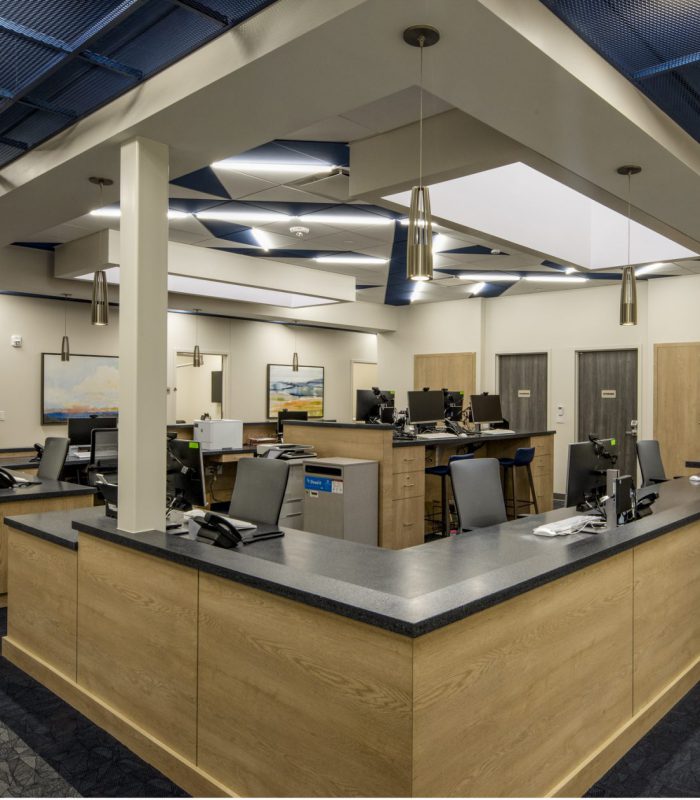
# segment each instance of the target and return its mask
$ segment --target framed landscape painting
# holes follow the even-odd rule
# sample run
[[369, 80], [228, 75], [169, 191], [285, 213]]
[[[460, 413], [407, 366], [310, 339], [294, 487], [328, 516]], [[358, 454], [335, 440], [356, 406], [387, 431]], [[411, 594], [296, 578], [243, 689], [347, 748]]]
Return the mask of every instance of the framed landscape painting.
[[42, 424], [65, 424], [70, 418], [86, 418], [94, 415], [105, 416], [117, 416], [119, 383], [118, 357], [72, 354], [69, 361], [63, 363], [59, 353], [42, 353]]
[[268, 400], [268, 418], [275, 418], [279, 411], [285, 409], [291, 411], [307, 411], [309, 418], [322, 418], [324, 413], [324, 368], [315, 366], [300, 366], [298, 371], [294, 372], [291, 365], [268, 364], [267, 370]]

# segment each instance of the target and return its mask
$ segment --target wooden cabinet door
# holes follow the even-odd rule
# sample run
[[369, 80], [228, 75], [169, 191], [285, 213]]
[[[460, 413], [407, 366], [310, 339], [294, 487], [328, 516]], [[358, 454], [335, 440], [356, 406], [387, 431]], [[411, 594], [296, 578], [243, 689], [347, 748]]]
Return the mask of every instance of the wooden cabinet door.
[[667, 476], [690, 474], [698, 471], [684, 467], [686, 460], [700, 460], [700, 343], [685, 343], [681, 344], [655, 344], [654, 397], [654, 437], [659, 441], [663, 463]]
[[465, 400], [465, 408], [469, 400], [469, 395], [474, 394], [476, 390], [476, 353], [448, 353], [446, 354], [415, 354], [414, 359], [414, 386], [416, 390], [426, 387], [435, 390], [439, 390], [443, 388], [464, 392]]

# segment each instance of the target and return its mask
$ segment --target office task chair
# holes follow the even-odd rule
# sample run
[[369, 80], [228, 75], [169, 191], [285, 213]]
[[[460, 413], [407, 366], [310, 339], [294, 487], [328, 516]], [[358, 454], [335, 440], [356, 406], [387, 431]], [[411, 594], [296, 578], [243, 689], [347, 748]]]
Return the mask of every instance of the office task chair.
[[447, 488], [447, 479], [450, 473], [449, 469], [449, 465], [458, 460], [473, 459], [474, 453], [458, 455], [449, 456], [448, 464], [446, 464], [425, 468], [425, 475], [433, 475], [439, 477], [441, 482], [441, 531], [444, 536], [449, 535], [449, 506]]
[[500, 476], [500, 468], [497, 458], [480, 458], [471, 460], [460, 460], [450, 464], [450, 474], [455, 501], [459, 518], [459, 525], [461, 531], [504, 523], [507, 519]]
[[116, 477], [118, 466], [118, 428], [96, 428], [91, 431], [91, 447], [88, 468], [88, 484], [94, 486], [97, 474], [101, 474], [107, 477]]
[[644, 487], [663, 482], [668, 481], [661, 458], [659, 444], [657, 440], [642, 440], [636, 442], [636, 449], [642, 476], [642, 486]]
[[37, 471], [37, 477], [48, 480], [59, 480], [68, 452], [70, 441], [68, 438], [56, 437], [49, 437], [45, 440], [44, 449]]
[[[506, 506], [511, 505], [513, 518], [518, 517], [518, 506], [534, 506], [535, 514], [539, 513], [531, 466], [535, 453], [535, 447], [530, 448], [518, 448], [513, 458], [498, 458], [499, 463], [503, 470], [503, 490]], [[516, 484], [516, 472], [517, 468], [524, 468], [527, 472], [530, 494], [530, 498], [523, 500], [517, 499]], [[510, 499], [506, 499], [506, 487], [510, 473], [511, 494]]]
[[289, 475], [289, 463], [276, 459], [248, 458], [238, 461], [234, 488], [229, 509], [229, 515], [234, 518], [257, 523], [274, 525], [278, 524]]

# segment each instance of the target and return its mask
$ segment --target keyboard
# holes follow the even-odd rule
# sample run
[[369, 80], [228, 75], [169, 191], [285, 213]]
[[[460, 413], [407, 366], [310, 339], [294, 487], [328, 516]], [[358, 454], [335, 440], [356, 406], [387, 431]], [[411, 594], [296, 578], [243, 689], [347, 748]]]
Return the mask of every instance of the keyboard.
[[516, 432], [515, 430], [507, 429], [488, 429], [481, 431], [481, 434], [486, 435], [494, 435], [511, 434], [515, 434]]
[[579, 515], [552, 522], [546, 523], [535, 528], [532, 532], [537, 535], [553, 537], [554, 536], [561, 536], [583, 531], [591, 532], [605, 527], [605, 521], [598, 517], [593, 517], [589, 515]]
[[436, 439], [453, 438], [459, 438], [454, 434], [446, 431], [444, 432], [436, 432], [422, 433], [417, 435], [417, 439], [426, 440]]

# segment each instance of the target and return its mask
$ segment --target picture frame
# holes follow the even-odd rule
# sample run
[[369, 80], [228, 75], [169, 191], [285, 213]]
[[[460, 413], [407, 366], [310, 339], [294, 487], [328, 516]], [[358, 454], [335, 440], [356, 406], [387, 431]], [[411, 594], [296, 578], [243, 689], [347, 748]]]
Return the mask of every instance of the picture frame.
[[291, 411], [307, 411], [310, 419], [314, 418], [318, 419], [324, 417], [325, 387], [325, 367], [301, 365], [296, 373], [292, 369], [292, 365], [276, 364], [267, 364], [267, 417], [275, 420], [279, 411], [285, 409]]
[[104, 416], [118, 416], [119, 369], [117, 356], [92, 355], [88, 354], [70, 354], [70, 361], [62, 362], [60, 353], [42, 353], [41, 372], [41, 425], [57, 425], [66, 424], [70, 418], [87, 418], [95, 415]]

